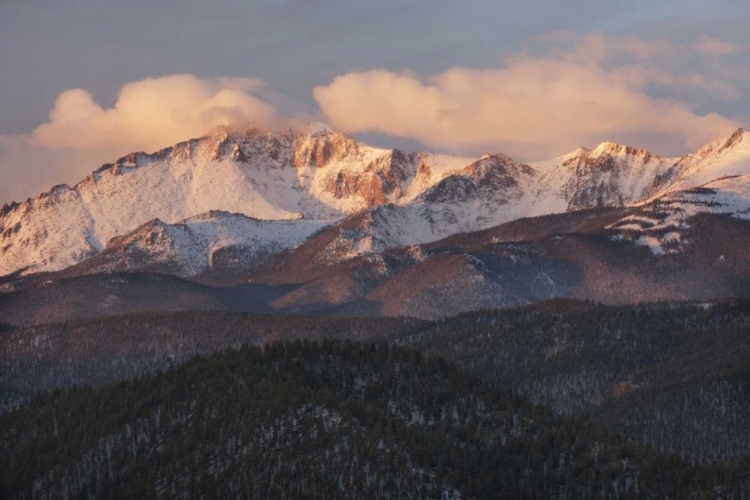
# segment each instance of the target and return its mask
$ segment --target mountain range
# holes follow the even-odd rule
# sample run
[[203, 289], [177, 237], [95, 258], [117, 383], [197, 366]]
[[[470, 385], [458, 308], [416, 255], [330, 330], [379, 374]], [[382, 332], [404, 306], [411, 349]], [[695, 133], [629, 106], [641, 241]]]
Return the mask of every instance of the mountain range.
[[480, 307], [518, 305], [561, 296], [617, 303], [650, 300], [703, 300], [740, 295], [750, 289], [744, 262], [750, 212], [750, 133], [743, 129], [679, 158], [665, 158], [644, 150], [607, 142], [592, 149], [581, 148], [555, 159], [525, 164], [498, 153], [472, 158], [371, 147], [317, 123], [305, 129], [271, 132], [254, 128], [239, 132], [222, 129], [151, 154], [133, 153], [100, 168], [74, 186], [60, 185], [34, 198], [0, 208], [0, 277], [0, 291], [7, 292], [0, 305], [15, 302], [6, 294], [83, 276], [125, 271], [168, 274], [206, 285], [225, 287], [247, 283], [292, 286], [287, 294], [273, 293], [262, 307], [282, 311], [335, 311], [346, 314], [414, 315], [430, 318]]

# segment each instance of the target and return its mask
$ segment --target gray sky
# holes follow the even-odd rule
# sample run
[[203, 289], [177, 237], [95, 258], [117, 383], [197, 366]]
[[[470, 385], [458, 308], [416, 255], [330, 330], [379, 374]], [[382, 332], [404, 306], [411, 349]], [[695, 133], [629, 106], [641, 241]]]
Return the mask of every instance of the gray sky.
[[[562, 31], [582, 37], [596, 32], [611, 39], [634, 38], [658, 45], [661, 38], [678, 45], [694, 43], [698, 36], [710, 36], [737, 47], [750, 46], [750, 3], [745, 0], [637, 0], [606, 2], [599, 0], [547, 0], [381, 1], [191, 0], [0, 0], [0, 139], [29, 133], [47, 120], [59, 94], [71, 88], [85, 88], [104, 109], [114, 105], [122, 85], [147, 78], [186, 73], [202, 78], [225, 76], [258, 78], [266, 82], [266, 99], [287, 108], [320, 113], [312, 88], [329, 85], [336, 76], [381, 69], [399, 74], [406, 71], [423, 80], [453, 68], [488, 69], [503, 67], [506, 56], [539, 49], [540, 37]], [[733, 73], [731, 98], [704, 92], [703, 87], [674, 85], [650, 78], [642, 87], [654, 99], [681, 99], [695, 114], [717, 113], [733, 123], [746, 124], [750, 114], [750, 53], [743, 49], [719, 58], [682, 55], [672, 68], [673, 55], [664, 56], [657, 67], [668, 67], [680, 79], [695, 67], [704, 77], [727, 81]], [[439, 130], [433, 136], [394, 132], [386, 127], [350, 125], [354, 134], [381, 144], [438, 146]], [[0, 201], [11, 192], [15, 197], [37, 186], [10, 189], [8, 183], [24, 184], [18, 171], [32, 168], [48, 184], [57, 179], [69, 181], [72, 174], [47, 173], [34, 165], [21, 167], [15, 156], [13, 168], [0, 153]], [[348, 120], [335, 114], [335, 106], [347, 106], [347, 101], [338, 99], [325, 114], [343, 125]], [[517, 142], [488, 141], [488, 147], [508, 147], [512, 153]], [[473, 151], [481, 146], [469, 142], [450, 149]], [[609, 69], [611, 59], [600, 64]]]

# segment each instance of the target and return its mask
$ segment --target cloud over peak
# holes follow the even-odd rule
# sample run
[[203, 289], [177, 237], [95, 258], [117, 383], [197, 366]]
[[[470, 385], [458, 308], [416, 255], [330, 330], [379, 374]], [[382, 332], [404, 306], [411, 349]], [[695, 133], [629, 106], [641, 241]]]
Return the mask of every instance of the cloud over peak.
[[[608, 140], [631, 143], [667, 154], [680, 154], [736, 129], [739, 123], [715, 113], [698, 113], [689, 102], [673, 98], [654, 97], [646, 90], [651, 86], [682, 88], [716, 95], [724, 99], [737, 98], [734, 86], [705, 74], [676, 70], [648, 62], [684, 50], [673, 43], [647, 42], [631, 38], [612, 40], [598, 34], [581, 38], [568, 34], [557, 34], [554, 38], [565, 41], [543, 55], [532, 55], [530, 50], [506, 59], [501, 67], [481, 69], [453, 68], [437, 75], [420, 76], [405, 72], [377, 70], [350, 73], [336, 77], [331, 83], [314, 89], [314, 96], [324, 114], [334, 125], [349, 133], [373, 132], [418, 140], [429, 146], [458, 151], [498, 150], [525, 159], [541, 159], [565, 152], [579, 144], [595, 144]], [[701, 50], [706, 51], [705, 43], [716, 43], [700, 38]], [[559, 46], [568, 46], [561, 53]]]
[[685, 148], [694, 148], [737, 128], [737, 123], [716, 114], [698, 115], [683, 103], [649, 97], [642, 89], [627, 82], [617, 74], [590, 64], [548, 60], [519, 59], [503, 69], [479, 70], [456, 68], [439, 75], [427, 78], [381, 70], [348, 74], [336, 78], [329, 85], [315, 88], [315, 97], [321, 108], [333, 125], [349, 133], [375, 132], [416, 139], [430, 146], [458, 151], [498, 150], [527, 159], [540, 159], [564, 152], [576, 144], [594, 144], [611, 139], [638, 144], [668, 153], [684, 152]]
[[186, 73], [136, 81], [123, 86], [114, 105], [108, 109], [95, 102], [90, 92], [83, 89], [70, 89], [60, 94], [47, 122], [39, 126], [30, 135], [0, 136], [0, 203], [24, 198], [48, 189], [54, 184], [76, 182], [105, 162], [111, 161], [133, 151], [151, 151], [202, 135], [220, 126], [228, 127], [254, 125], [274, 127], [280, 119], [276, 107], [263, 98], [264, 86], [261, 80], [246, 78], [222, 78], [202, 79]]
[[90, 93], [82, 89], [70, 89], [59, 96], [47, 122], [36, 128], [33, 134], [33, 140], [44, 147], [75, 149], [109, 147], [120, 148], [153, 149], [203, 134], [216, 127], [252, 123], [270, 124], [277, 118], [274, 107], [250, 93], [263, 88], [259, 80], [221, 78], [204, 80], [187, 74], [147, 79], [125, 85], [119, 93], [117, 101], [112, 108], [105, 109], [95, 102]]

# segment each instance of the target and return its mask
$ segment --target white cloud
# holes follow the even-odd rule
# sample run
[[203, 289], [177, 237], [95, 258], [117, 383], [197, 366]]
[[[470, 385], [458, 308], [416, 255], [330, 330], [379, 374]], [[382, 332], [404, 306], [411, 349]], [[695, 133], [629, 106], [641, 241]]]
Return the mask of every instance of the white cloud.
[[[649, 148], [663, 154], [682, 154], [715, 138], [731, 133], [740, 124], [716, 113], [700, 114], [688, 102], [648, 95], [647, 86], [654, 85], [670, 88], [685, 88], [711, 94], [722, 99], [735, 99], [739, 96], [733, 84], [696, 71], [680, 71], [648, 62], [683, 49], [666, 42], [642, 42], [635, 39], [609, 40], [601, 36], [590, 36], [576, 42], [572, 35], [557, 34], [558, 39], [567, 37], [567, 50], [543, 55], [523, 55], [507, 58], [501, 67], [484, 69], [453, 68], [439, 75], [425, 76], [381, 70], [348, 73], [337, 77], [330, 84], [314, 88], [314, 97], [331, 123], [349, 133], [372, 132], [419, 140], [427, 146], [461, 152], [500, 151], [524, 159], [540, 159], [563, 153], [581, 145], [594, 145], [603, 141], [616, 141]], [[617, 63], [624, 53], [629, 61]]]
[[249, 92], [262, 88], [260, 81], [248, 79], [225, 79], [203, 80], [191, 75], [175, 75], [159, 78], [151, 78], [123, 86], [113, 108], [105, 109], [96, 103], [89, 92], [78, 88], [66, 91], [59, 96], [48, 122], [37, 127], [32, 136], [36, 143], [49, 148], [78, 149], [101, 147], [121, 147], [124, 151], [132, 149], [154, 149], [203, 134], [215, 127], [254, 123], [269, 124], [276, 118], [274, 108]]
[[105, 108], [96, 103], [88, 90], [72, 89], [60, 94], [47, 122], [37, 127], [31, 134], [19, 136], [0, 136], [0, 203], [31, 196], [58, 183], [75, 183], [102, 164], [134, 151], [151, 151], [202, 135], [219, 126], [241, 126], [253, 124], [270, 127], [279, 121], [275, 107], [256, 95], [263, 90], [263, 83], [258, 79], [240, 78], [200, 79], [192, 75], [185, 74], [146, 79], [123, 86], [113, 107]]

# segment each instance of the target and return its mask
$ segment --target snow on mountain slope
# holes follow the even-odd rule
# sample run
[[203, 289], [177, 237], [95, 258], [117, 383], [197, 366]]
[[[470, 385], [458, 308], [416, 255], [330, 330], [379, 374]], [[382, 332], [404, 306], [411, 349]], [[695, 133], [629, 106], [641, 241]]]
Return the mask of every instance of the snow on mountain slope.
[[437, 237], [420, 212], [390, 204], [382, 206], [357, 214], [342, 222], [338, 228], [338, 234], [328, 242], [322, 250], [314, 257], [318, 263], [329, 263], [336, 262], [368, 253], [377, 253], [391, 247], [408, 245], [424, 241], [431, 241]]
[[692, 154], [687, 155], [675, 163], [674, 167], [679, 173], [679, 177], [673, 185], [669, 186], [668, 191], [676, 191], [696, 187], [715, 180], [731, 176], [739, 176], [750, 174], [750, 132], [744, 129], [739, 129], [728, 138], [714, 141]]
[[654, 254], [675, 253], [680, 252], [687, 241], [684, 231], [690, 227], [689, 218], [702, 213], [727, 214], [737, 218], [750, 220], [750, 174], [738, 176], [728, 176], [706, 183], [701, 186], [680, 191], [673, 191], [659, 197], [643, 207], [644, 217], [627, 217], [613, 224], [610, 228], [616, 230], [615, 239], [625, 239], [650, 248]]
[[536, 212], [540, 215], [568, 210], [575, 210], [600, 206], [621, 206], [635, 203], [651, 196], [663, 185], [675, 177], [671, 168], [677, 159], [659, 157], [647, 151], [613, 143], [606, 142], [599, 145], [593, 150], [580, 149], [554, 160], [530, 165], [540, 171], [540, 178], [536, 191], [538, 199]]
[[320, 254], [322, 260], [339, 260], [366, 253], [379, 252], [389, 247], [414, 245], [435, 241], [455, 233], [475, 231], [525, 216], [530, 207], [528, 195], [537, 177], [536, 171], [527, 165], [518, 163], [501, 154], [487, 155], [457, 171], [445, 175], [443, 179], [406, 204], [399, 206], [393, 204], [377, 207], [342, 223], [339, 235], [328, 244]]
[[699, 187], [673, 192], [659, 198], [655, 204], [662, 210], [679, 213], [686, 217], [701, 213], [730, 214], [741, 219], [750, 219], [750, 174], [735, 176], [726, 176], [704, 184]]
[[[319, 125], [304, 132], [273, 133], [252, 129], [242, 133], [218, 131], [151, 154], [135, 153], [103, 167], [72, 188], [62, 185], [27, 201], [0, 208], [0, 275], [16, 272], [55, 271], [74, 265], [101, 252], [113, 238], [122, 237], [156, 218], [168, 226], [211, 211], [222, 211], [265, 220], [337, 220], [360, 213], [356, 227], [348, 224], [328, 253], [342, 258], [396, 246], [430, 242], [452, 234], [491, 227], [513, 219], [602, 206], [631, 206], [667, 200], [666, 196], [691, 196], [689, 191], [719, 180], [715, 201], [690, 201], [691, 211], [719, 204], [742, 211], [748, 191], [741, 177], [750, 174], [750, 133], [741, 129], [727, 139], [716, 141], [683, 158], [662, 158], [647, 151], [613, 143], [603, 143], [592, 150], [582, 148], [556, 159], [525, 165], [498, 153], [477, 159], [374, 148]], [[180, 273], [191, 273], [195, 268], [187, 265]], [[283, 234], [278, 236], [280, 245], [286, 245]], [[224, 222], [212, 221], [218, 230]], [[203, 258], [204, 248], [195, 251]]]
[[[403, 206], [379, 207], [361, 219], [359, 228], [345, 231], [327, 248], [326, 257], [346, 258], [391, 247], [428, 243], [452, 234], [479, 230], [523, 217], [544, 215], [600, 206], [632, 206], [655, 200], [661, 201], [654, 225], [628, 234], [636, 236], [636, 243], [650, 246], [655, 253], [680, 250], [682, 242], [678, 229], [685, 226], [685, 220], [699, 212], [726, 213], [745, 218], [750, 212], [750, 176], [719, 177], [727, 173], [750, 172], [750, 134], [740, 129], [732, 136], [701, 149], [699, 153], [679, 158], [664, 158], [644, 150], [612, 143], [602, 143], [593, 150], [582, 148], [556, 159], [524, 165], [502, 155], [487, 155], [462, 169], [444, 175], [442, 180]], [[716, 179], [700, 189], [706, 178]], [[684, 186], [683, 190], [674, 192], [675, 186]], [[627, 230], [628, 220], [621, 223]]]
[[174, 224], [166, 224], [157, 219], [148, 222], [129, 234], [112, 239], [105, 250], [77, 266], [86, 274], [104, 272], [132, 270], [165, 272], [184, 278], [193, 278], [200, 275], [208, 276], [223, 275], [241, 270], [252, 273], [278, 253], [298, 246], [316, 231], [328, 225], [329, 221], [303, 220], [288, 220], [264, 221], [226, 212], [211, 211]]
[[157, 218], [169, 225], [212, 210], [220, 210], [268, 220], [308, 219], [321, 220], [337, 219], [369, 207], [391, 202], [401, 202], [407, 192], [411, 197], [439, 181], [446, 170], [463, 163], [462, 159], [373, 148], [323, 127], [316, 127], [310, 132], [269, 133], [253, 129], [243, 133], [217, 132], [170, 147], [153, 154], [135, 153], [102, 167], [72, 188], [62, 184], [33, 199], [3, 207], [0, 213], [0, 276], [24, 269], [28, 272], [60, 270], [94, 255], [103, 249], [112, 238], [126, 234], [148, 221]]
[[600, 144], [593, 151], [582, 148], [555, 159], [529, 164], [539, 172], [539, 181], [535, 191], [537, 198], [533, 211], [538, 215], [601, 206], [634, 205], [659, 198], [665, 194], [694, 188], [724, 177], [750, 174], [750, 133], [740, 128], [728, 138], [716, 140], [693, 153], [680, 158], [665, 158], [640, 149], [608, 142]]
[[446, 177], [433, 187], [427, 190], [409, 205], [409, 209], [420, 211], [428, 222], [433, 233], [439, 238], [459, 232], [471, 231], [488, 227], [528, 215], [530, 204], [529, 194], [538, 178], [537, 172], [528, 165], [519, 163], [501, 154], [486, 155], [462, 169]]

